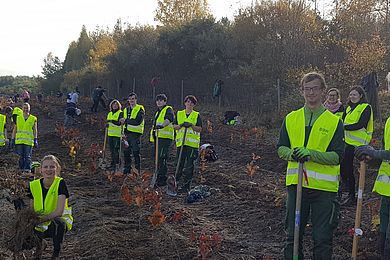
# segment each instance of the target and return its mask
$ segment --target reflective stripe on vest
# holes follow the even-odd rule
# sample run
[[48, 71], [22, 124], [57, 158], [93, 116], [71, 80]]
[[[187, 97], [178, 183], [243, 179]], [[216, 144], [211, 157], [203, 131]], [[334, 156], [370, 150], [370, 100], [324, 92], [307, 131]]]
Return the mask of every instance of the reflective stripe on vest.
[[[186, 139], [184, 141], [184, 145], [187, 146], [194, 148], [199, 148], [200, 144], [200, 132], [195, 131], [191, 128], [188, 128], [187, 131], [186, 135]], [[178, 125], [179, 125], [185, 122], [189, 122], [195, 126], [196, 125], [199, 114], [199, 112], [193, 111], [191, 113], [187, 118], [185, 109], [177, 112], [177, 119]], [[181, 127], [176, 133], [176, 146], [178, 147], [182, 146], [185, 128]]]
[[[34, 207], [34, 211], [41, 215], [47, 215], [56, 210], [58, 198], [58, 190], [60, 182], [62, 178], [56, 176], [53, 182], [48, 191], [44, 201], [43, 200], [42, 189], [40, 179], [35, 180], [30, 183], [30, 189], [33, 197]], [[71, 207], [68, 206], [68, 199], [66, 199], [63, 213], [61, 217], [65, 222], [68, 230], [72, 230], [73, 220]], [[41, 232], [43, 232], [48, 229], [49, 224], [50, 225], [51, 221], [47, 221], [42, 223], [41, 223], [34, 228]]]
[[[388, 161], [382, 161], [382, 162], [379, 169], [378, 175], [373, 188], [373, 192], [375, 192], [381, 195], [390, 197], [390, 162]], [[390, 150], [390, 118], [388, 118], [385, 125], [384, 134], [384, 149], [386, 150]]]
[[[153, 122], [153, 126], [150, 132], [150, 142], [154, 142], [154, 126], [157, 124], [163, 124], [163, 123], [165, 119], [166, 112], [169, 108], [172, 109], [172, 107], [170, 106], [166, 106], [160, 111], [162, 112], [157, 111], [154, 117], [155, 122]], [[158, 129], [158, 137], [172, 140], [174, 139], [174, 131], [173, 124], [171, 123], [165, 127], [161, 129]], [[156, 117], [159, 112], [159, 115], [156, 121]]]
[[16, 127], [15, 144], [23, 144], [31, 146], [34, 146], [34, 136], [33, 131], [34, 125], [37, 120], [38, 119], [34, 116], [30, 114], [26, 121], [23, 116], [17, 116]]
[[6, 116], [1, 114], [0, 115], [0, 146], [5, 146], [5, 133], [4, 133], [6, 121]]
[[[126, 130], [130, 132], [138, 133], [143, 134], [144, 132], [144, 121], [143, 119], [140, 125], [133, 125], [127, 124], [126, 126]], [[137, 104], [131, 111], [130, 119], [135, 119], [141, 109], [144, 111], [145, 111], [144, 107], [141, 105]], [[125, 108], [124, 111], [124, 118], [127, 119], [128, 117], [128, 108]]]
[[[367, 127], [367, 129], [365, 128], [353, 131], [345, 130], [345, 142], [350, 145], [357, 146], [368, 145], [372, 139], [373, 127], [373, 114], [371, 110], [370, 118]], [[369, 104], [365, 103], [356, 106], [353, 111], [349, 105], [346, 110], [346, 115], [344, 121], [344, 125], [349, 125], [354, 124], [358, 122], [363, 112]]]
[[111, 122], [109, 121], [118, 121], [119, 119], [119, 117], [122, 112], [122, 110], [119, 110], [114, 113], [114, 114], [111, 112], [108, 113], [107, 118], [108, 124], [107, 135], [110, 136], [117, 137], [121, 137], [121, 131], [122, 127], [120, 124], [119, 126], [114, 124]]
[[[303, 186], [308, 188], [332, 192], [338, 192], [340, 165], [324, 165], [311, 161], [305, 162], [305, 167], [308, 178], [308, 186], [305, 182]], [[330, 112], [325, 110], [313, 124], [309, 137], [306, 148], [325, 153], [336, 131], [339, 122], [339, 118]], [[305, 136], [305, 121], [304, 108], [289, 113], [286, 118], [286, 127], [291, 145], [291, 149], [304, 146]], [[294, 161], [289, 161], [287, 166], [286, 185], [293, 185], [298, 183], [298, 163]]]

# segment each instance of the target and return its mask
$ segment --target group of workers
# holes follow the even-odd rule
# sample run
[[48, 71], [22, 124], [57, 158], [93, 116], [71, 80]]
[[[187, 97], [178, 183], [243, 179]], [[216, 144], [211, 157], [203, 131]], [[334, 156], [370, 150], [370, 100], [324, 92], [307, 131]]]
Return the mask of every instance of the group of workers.
[[[313, 259], [332, 259], [332, 248], [333, 232], [337, 227], [340, 216], [340, 204], [345, 206], [352, 205], [356, 200], [355, 181], [353, 163], [355, 157], [359, 160], [381, 159], [382, 163], [373, 190], [381, 196], [379, 250], [382, 259], [390, 259], [390, 227], [389, 223], [390, 211], [390, 119], [387, 120], [384, 135], [384, 150], [377, 151], [369, 144], [371, 140], [373, 131], [373, 121], [372, 108], [367, 102], [364, 89], [360, 86], [354, 86], [350, 89], [348, 102], [345, 109], [340, 100], [340, 93], [335, 87], [328, 90], [323, 76], [315, 71], [302, 76], [300, 86], [301, 92], [305, 100], [305, 104], [302, 108], [288, 114], [285, 118], [281, 127], [277, 150], [279, 157], [288, 161], [286, 176], [287, 195], [285, 228], [287, 233], [286, 244], [284, 250], [284, 259], [304, 259], [302, 244], [302, 240], [306, 225], [310, 219], [312, 226], [312, 237], [314, 241]], [[300, 215], [300, 222], [296, 222], [296, 201], [299, 167], [299, 163], [303, 164], [305, 174], [302, 191]], [[299, 240], [298, 255], [293, 255], [294, 231], [296, 225], [299, 225]], [[341, 196], [346, 188], [348, 192], [346, 197]], [[326, 100], [323, 105], [322, 101], [326, 94]], [[341, 185], [339, 185], [339, 178], [341, 174]]]
[[[390, 119], [387, 120], [384, 131], [384, 150], [375, 150], [370, 144], [373, 131], [373, 115], [371, 106], [367, 102], [362, 86], [354, 86], [350, 89], [348, 102], [344, 107], [340, 100], [340, 92], [335, 87], [328, 90], [323, 76], [315, 71], [304, 75], [299, 86], [306, 103], [303, 107], [288, 114], [283, 121], [277, 146], [278, 156], [288, 162], [286, 177], [287, 195], [285, 224], [287, 235], [284, 253], [285, 259], [293, 259], [294, 227], [299, 224], [300, 235], [298, 259], [303, 259], [302, 240], [306, 225], [310, 219], [313, 228], [312, 235], [314, 242], [313, 259], [331, 259], [333, 234], [340, 218], [340, 205], [352, 205], [356, 200], [356, 192], [353, 162], [355, 157], [359, 160], [381, 159], [382, 163], [373, 190], [381, 196], [379, 249], [382, 259], [390, 259]], [[156, 158], [158, 162], [156, 188], [167, 185], [167, 162], [169, 158], [171, 144], [174, 140], [178, 149], [183, 148], [180, 162], [177, 151], [176, 164], [179, 170], [175, 177], [179, 184], [179, 192], [187, 193], [190, 189], [193, 177], [194, 165], [198, 152], [202, 122], [199, 112], [193, 110], [198, 101], [194, 95], [186, 96], [184, 100], [185, 109], [178, 111], [176, 115], [165, 94], [160, 94], [155, 97], [156, 107], [149, 139], [158, 148]], [[73, 218], [67, 202], [69, 195], [65, 181], [59, 177], [61, 167], [58, 159], [50, 154], [41, 161], [41, 178], [30, 182], [29, 195], [33, 209], [41, 214], [42, 223], [35, 227], [39, 238], [52, 237], [54, 247], [52, 259], [58, 259], [64, 233], [72, 228]], [[136, 171], [141, 171], [140, 146], [140, 137], [144, 134], [145, 122], [145, 107], [137, 103], [137, 94], [129, 93], [125, 109], [118, 100], [112, 100], [109, 106], [106, 129], [111, 155], [110, 170], [116, 170], [120, 162], [121, 148], [123, 144], [124, 169], [123, 174], [130, 174], [132, 167], [132, 156]], [[11, 115], [13, 126], [10, 145], [16, 145], [16, 149], [20, 157], [19, 166], [23, 172], [31, 170], [31, 159], [32, 147], [37, 146], [37, 118], [30, 114], [30, 104], [24, 103], [22, 109], [7, 107], [5, 112]], [[299, 163], [303, 163], [307, 181], [303, 182], [300, 222], [295, 223], [297, 185], [298, 181]], [[0, 146], [4, 146], [6, 138], [6, 115], [0, 115]], [[341, 196], [346, 189], [348, 196]], [[39, 258], [40, 247], [36, 253]], [[341, 175], [341, 185], [338, 184]], [[325, 95], [326, 101], [322, 103]]]
[[[162, 187], [167, 185], [167, 163], [169, 156], [171, 144], [174, 140], [178, 149], [183, 146], [181, 160], [176, 162], [180, 169], [176, 177], [179, 184], [178, 192], [186, 193], [190, 190], [193, 177], [194, 165], [198, 155], [198, 150], [200, 143], [200, 134], [202, 127], [202, 122], [199, 113], [194, 110], [197, 100], [193, 95], [186, 96], [184, 100], [185, 109], [177, 112], [176, 117], [171, 106], [167, 105], [167, 96], [163, 94], [158, 94], [155, 99], [157, 108], [154, 117], [149, 139], [153, 143], [158, 147], [157, 156], [158, 160], [157, 179], [155, 187]], [[42, 223], [36, 226], [35, 231], [37, 235], [41, 240], [46, 237], [52, 237], [54, 246], [52, 259], [58, 259], [62, 241], [66, 231], [72, 228], [73, 219], [68, 202], [69, 194], [65, 181], [59, 177], [61, 170], [59, 159], [52, 155], [46, 155], [40, 163], [40, 172], [43, 177], [30, 182], [29, 189], [29, 195], [31, 199], [31, 206], [41, 217]], [[140, 146], [140, 138], [144, 131], [145, 122], [144, 118], [145, 110], [143, 106], [137, 103], [137, 97], [136, 93], [129, 93], [126, 106], [122, 111], [122, 104], [117, 100], [113, 100], [108, 107], [110, 111], [107, 116], [106, 135], [107, 133], [111, 155], [111, 162], [110, 169], [115, 169], [120, 162], [119, 157], [120, 146], [125, 143], [123, 152], [124, 160], [123, 173], [130, 174], [132, 166], [132, 156], [134, 160], [134, 169], [141, 171]], [[6, 146], [6, 141], [9, 140], [9, 147], [15, 147], [19, 157], [19, 166], [22, 175], [26, 174], [31, 178], [31, 172], [34, 166], [31, 159], [33, 147], [38, 145], [37, 118], [30, 113], [30, 103], [23, 103], [21, 110], [16, 104], [12, 104], [4, 109], [6, 114], [0, 114], [0, 147]], [[76, 90], [67, 100], [67, 107], [76, 107], [78, 95]], [[7, 124], [12, 124], [12, 132], [10, 141], [7, 137]], [[42, 247], [38, 247], [35, 253], [36, 259], [40, 259]]]
[[[179, 153], [177, 153], [176, 163], [179, 164], [179, 170], [176, 177], [179, 185], [179, 192], [187, 192], [190, 190], [193, 177], [194, 165], [198, 155], [198, 151], [200, 144], [200, 134], [202, 127], [202, 122], [198, 111], [193, 110], [197, 102], [196, 96], [190, 95], [186, 96], [184, 100], [185, 109], [177, 112], [176, 117], [172, 107], [167, 104], [168, 100], [166, 94], [159, 94], [155, 98], [157, 108], [153, 118], [152, 127], [149, 136], [150, 142], [154, 143], [158, 149], [156, 159], [158, 163], [157, 168], [157, 174], [156, 187], [162, 187], [167, 185], [167, 162], [169, 158], [171, 144], [174, 140], [178, 149], [183, 146], [181, 159], [178, 163], [178, 157]], [[134, 160], [134, 167], [139, 173], [141, 169], [140, 148], [140, 138], [144, 132], [144, 128], [145, 124], [144, 120], [145, 110], [144, 106], [137, 103], [137, 95], [134, 93], [129, 93], [127, 100], [127, 106], [122, 110], [121, 103], [117, 100], [113, 100], [109, 105], [110, 111], [107, 116], [107, 131], [108, 139], [111, 155], [111, 163], [108, 169], [113, 170], [117, 169], [120, 162], [120, 147], [122, 142], [125, 143], [123, 151], [124, 163], [123, 174], [130, 174], [132, 167], [132, 156]]]
[[[73, 220], [71, 209], [68, 204], [69, 193], [65, 181], [59, 177], [61, 171], [61, 167], [58, 158], [52, 155], [45, 156], [40, 163], [32, 163], [32, 152], [33, 148], [38, 146], [37, 135], [38, 137], [37, 122], [37, 117], [30, 113], [30, 104], [26, 102], [22, 104], [22, 108], [20, 108], [14, 103], [4, 108], [5, 114], [0, 114], [0, 148], [5, 149], [7, 140], [10, 148], [16, 147], [16, 151], [19, 156], [19, 167], [22, 176], [32, 177], [31, 172], [34, 167], [40, 166], [40, 173], [43, 178], [35, 179], [29, 183], [28, 196], [31, 199], [30, 206], [35, 212], [39, 214], [40, 222], [36, 226], [34, 230], [36, 236], [40, 241], [34, 254], [34, 259], [42, 259], [42, 240], [48, 237], [53, 239], [53, 253], [51, 259], [59, 259], [60, 251], [65, 232], [72, 228]], [[19, 209], [25, 206], [24, 201], [20, 198], [14, 200], [15, 209]], [[11, 139], [7, 138], [7, 124], [11, 125], [12, 130]]]

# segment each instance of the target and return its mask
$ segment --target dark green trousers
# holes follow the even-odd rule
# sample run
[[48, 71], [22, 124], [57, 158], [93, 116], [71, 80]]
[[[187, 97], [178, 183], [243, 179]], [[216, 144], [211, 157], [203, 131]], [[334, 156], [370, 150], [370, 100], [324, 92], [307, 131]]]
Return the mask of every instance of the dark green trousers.
[[169, 156], [169, 149], [171, 145], [172, 141], [173, 140], [163, 138], [159, 138], [158, 141], [158, 162], [157, 181], [157, 185], [160, 186], [164, 186], [166, 185], [167, 175], [167, 163]]
[[127, 174], [131, 172], [131, 163], [132, 161], [131, 156], [133, 155], [134, 159], [135, 167], [139, 172], [140, 170], [140, 166], [141, 162], [140, 157], [140, 138], [141, 134], [127, 132], [126, 134], [126, 138], [129, 144], [129, 148], [124, 148], [124, 168], [123, 173]]
[[386, 239], [390, 239], [390, 224], [389, 226], [390, 220], [390, 197], [385, 196], [381, 196], [380, 216], [380, 232], [386, 234]]
[[[332, 258], [332, 250], [333, 230], [337, 227], [339, 219], [339, 204], [337, 200], [337, 192], [329, 192], [303, 188], [302, 195], [300, 226], [300, 234], [299, 259], [304, 259], [302, 248], [302, 241], [306, 225], [310, 218], [312, 225], [312, 236], [314, 241], [313, 260], [327, 260]], [[293, 259], [293, 251], [294, 233], [295, 217], [296, 195], [296, 185], [291, 185], [287, 187], [287, 199], [286, 208], [287, 210], [285, 226], [287, 235], [286, 245], [284, 251], [284, 258], [289, 260]]]
[[178, 174], [177, 172], [176, 180], [178, 184], [178, 188], [181, 189], [186, 190], [190, 190], [192, 182], [195, 163], [195, 162], [198, 157], [198, 149], [187, 146], [184, 146], [180, 162], [178, 160], [179, 155], [181, 147], [177, 147], [176, 161], [176, 165], [179, 163], [179, 169]]
[[108, 139], [111, 156], [111, 161], [110, 168], [112, 168], [114, 169], [119, 162], [119, 155], [120, 141], [120, 137], [108, 136]]

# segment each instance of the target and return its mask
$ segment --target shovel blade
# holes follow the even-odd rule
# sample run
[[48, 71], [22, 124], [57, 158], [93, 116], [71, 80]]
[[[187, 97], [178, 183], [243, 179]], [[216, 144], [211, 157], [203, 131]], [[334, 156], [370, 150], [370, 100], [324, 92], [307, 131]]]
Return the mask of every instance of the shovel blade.
[[99, 158], [98, 162], [98, 166], [100, 169], [105, 170], [108, 164], [108, 163], [105, 159], [101, 158]]
[[172, 196], [177, 196], [177, 185], [176, 180], [174, 175], [169, 175], [167, 179], [167, 195]]

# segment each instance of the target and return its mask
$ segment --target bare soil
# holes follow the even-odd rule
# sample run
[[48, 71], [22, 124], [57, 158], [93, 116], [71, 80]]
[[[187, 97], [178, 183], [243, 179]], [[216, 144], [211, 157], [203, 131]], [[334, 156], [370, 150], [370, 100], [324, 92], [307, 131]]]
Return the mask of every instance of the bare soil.
[[[41, 104], [32, 103], [32, 114], [38, 116], [39, 134], [39, 148], [34, 149], [33, 159], [37, 160], [47, 154], [53, 154], [59, 157], [63, 164], [62, 176], [66, 181], [71, 194], [69, 201], [73, 209], [74, 227], [66, 236], [61, 255], [61, 259], [196, 259], [199, 255], [200, 246], [197, 238], [199, 234], [218, 234], [222, 239], [219, 249], [215, 246], [208, 256], [209, 259], [282, 259], [285, 236], [284, 228], [285, 202], [286, 196], [284, 178], [286, 163], [278, 158], [276, 148], [278, 129], [248, 129], [243, 126], [223, 126], [217, 114], [203, 112], [202, 117], [205, 128], [202, 134], [202, 143], [210, 143], [214, 145], [219, 157], [218, 161], [206, 164], [205, 170], [197, 166], [194, 185], [203, 184], [217, 189], [211, 196], [199, 202], [188, 204], [184, 202], [184, 195], [173, 198], [163, 194], [160, 211], [166, 216], [166, 222], [158, 227], [153, 227], [147, 219], [154, 210], [147, 206], [127, 205], [121, 198], [120, 190], [124, 177], [115, 177], [111, 182], [104, 171], [91, 172], [88, 166], [90, 162], [84, 151], [93, 143], [103, 143], [104, 129], [98, 126], [100, 122], [91, 123], [88, 105], [82, 106], [83, 114], [76, 126], [81, 132], [81, 149], [74, 162], [68, 155], [68, 148], [64, 146], [55, 131], [55, 122], [63, 120], [63, 107], [60, 102], [52, 99]], [[12, 197], [15, 187], [4, 179], [8, 176], [19, 180], [17, 169], [17, 155], [3, 152], [0, 158], [0, 222], [0, 240], [0, 259], [14, 259], [14, 255], [4, 246], [12, 234], [11, 224], [16, 214], [12, 204], [7, 201], [6, 197]], [[375, 167], [368, 169], [362, 221], [363, 234], [359, 246], [359, 259], [377, 259], [377, 231], [372, 231], [371, 223], [373, 212], [372, 208], [380, 199], [370, 192], [375, 178]], [[353, 238], [346, 232], [354, 226], [355, 207], [342, 208], [341, 215], [342, 219], [334, 235], [334, 259], [350, 259]], [[142, 139], [142, 170], [154, 171], [153, 147], [148, 141], [148, 132], [154, 107], [146, 106], [147, 111], [146, 122], [147, 128]], [[306, 234], [304, 248], [306, 259], [312, 258], [311, 228], [309, 223]], [[254, 163], [260, 167], [252, 177], [248, 175], [247, 165], [252, 159], [252, 152], [261, 157]], [[16, 255], [16, 259], [31, 259], [32, 250], [26, 250]], [[180, 222], [172, 221], [171, 216], [177, 211], [186, 212]], [[174, 172], [173, 160], [175, 152], [173, 147], [168, 171]], [[43, 257], [49, 258], [51, 254], [50, 241]], [[99, 112], [99, 118], [104, 122], [105, 112]], [[207, 130], [207, 121], [211, 122]], [[82, 164], [79, 170], [77, 163]]]

